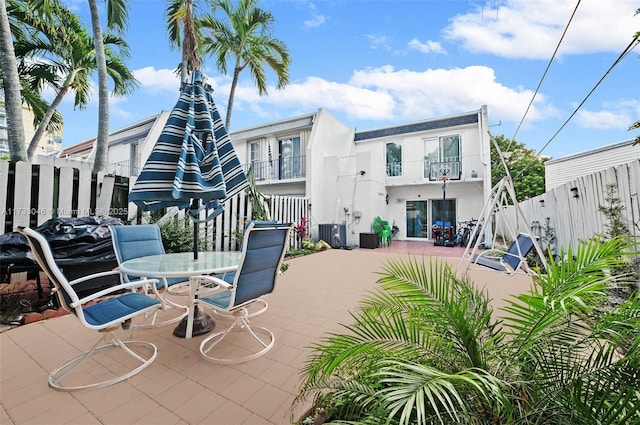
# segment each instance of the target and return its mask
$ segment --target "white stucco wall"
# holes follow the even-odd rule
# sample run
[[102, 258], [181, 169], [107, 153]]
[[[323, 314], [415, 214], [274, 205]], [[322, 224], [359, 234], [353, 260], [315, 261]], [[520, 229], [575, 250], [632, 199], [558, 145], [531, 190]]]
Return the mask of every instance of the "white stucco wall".
[[[356, 241], [360, 232], [370, 232], [373, 220], [377, 215], [399, 227], [398, 239], [405, 239], [407, 235], [406, 210], [407, 201], [427, 201], [430, 209], [430, 201], [443, 199], [442, 183], [424, 178], [424, 139], [459, 133], [462, 141], [461, 152], [461, 180], [450, 180], [446, 189], [446, 199], [456, 201], [457, 221], [465, 221], [479, 216], [491, 188], [490, 177], [489, 140], [486, 107], [479, 111], [479, 119], [477, 123], [364, 140], [356, 142], [356, 157], [360, 159], [359, 166], [366, 171], [366, 175], [358, 177], [358, 186], [356, 198], [356, 211], [362, 204], [362, 218], [350, 228]], [[403, 176], [387, 177], [385, 169], [385, 145], [388, 141], [402, 144], [403, 168]], [[341, 199], [343, 203], [350, 203], [353, 196]], [[362, 192], [366, 191], [368, 199], [364, 201]], [[432, 221], [439, 218], [430, 216], [426, 218]], [[476, 177], [471, 177], [474, 170]], [[353, 187], [345, 184], [346, 188]]]
[[307, 170], [306, 191], [307, 195], [312, 201], [311, 213], [312, 225], [312, 234], [317, 235], [317, 226], [321, 224], [342, 223], [346, 218], [343, 212], [343, 201], [347, 184], [344, 180], [344, 176], [352, 172], [355, 165], [352, 160], [345, 160], [341, 158], [350, 158], [353, 154], [353, 129], [347, 127], [321, 107], [317, 112], [308, 142], [306, 154], [307, 158]]

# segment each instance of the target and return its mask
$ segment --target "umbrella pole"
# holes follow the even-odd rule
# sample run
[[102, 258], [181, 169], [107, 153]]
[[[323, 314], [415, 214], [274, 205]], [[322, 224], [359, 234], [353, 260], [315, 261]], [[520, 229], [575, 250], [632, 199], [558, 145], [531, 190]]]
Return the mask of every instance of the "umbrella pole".
[[[200, 310], [197, 304], [193, 306], [193, 319], [192, 336], [197, 336], [211, 332], [215, 327], [215, 322], [209, 314]], [[177, 337], [185, 338], [187, 333], [187, 328], [188, 318], [184, 317], [174, 330], [173, 335]], [[199, 237], [198, 233], [199, 229], [199, 224], [194, 221], [193, 224], [194, 228], [193, 232], [194, 236], [194, 247], [193, 252], [194, 260], [198, 259], [199, 248], [198, 243]], [[192, 211], [197, 211], [199, 207], [199, 200], [193, 198], [191, 206]]]
[[[194, 221], [193, 224], [193, 254], [194, 260], [198, 260], [199, 244], [198, 245], [199, 238], [199, 224]], [[199, 207], [199, 200], [193, 198], [191, 208], [192, 211], [197, 211]]]

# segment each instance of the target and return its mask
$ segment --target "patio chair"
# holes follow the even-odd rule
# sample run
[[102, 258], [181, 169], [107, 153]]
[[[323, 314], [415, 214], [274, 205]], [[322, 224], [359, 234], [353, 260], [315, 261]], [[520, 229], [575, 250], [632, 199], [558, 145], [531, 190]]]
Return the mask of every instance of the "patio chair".
[[534, 242], [531, 236], [527, 234], [520, 233], [500, 258], [491, 258], [488, 256], [498, 250], [488, 250], [474, 256], [471, 262], [495, 270], [510, 273], [515, 273], [524, 265], [526, 265], [526, 257], [531, 252], [534, 247]]
[[[165, 250], [162, 242], [160, 228], [155, 224], [141, 225], [110, 226], [114, 251], [119, 265], [128, 260], [151, 255], [165, 255]], [[172, 317], [163, 321], [157, 322], [157, 311], [153, 312], [153, 316], [150, 320], [135, 324], [136, 327], [146, 328], [158, 326], [163, 326], [179, 322], [188, 312], [188, 307], [167, 299], [167, 294], [188, 295], [188, 277], [179, 277], [177, 278], [158, 278], [157, 288], [160, 292], [165, 309], [175, 309], [181, 312], [176, 317]], [[122, 283], [137, 279], [137, 277], [121, 274]], [[146, 276], [152, 278], [155, 276]]]
[[391, 228], [388, 221], [383, 220], [378, 216], [374, 218], [372, 226], [374, 231], [378, 236], [380, 246], [391, 246]]
[[[272, 292], [275, 286], [282, 262], [288, 246], [290, 232], [293, 228], [292, 224], [274, 224], [268, 227], [258, 226], [251, 222], [245, 232], [242, 255], [238, 268], [232, 280], [227, 275], [225, 280], [215, 276], [200, 276], [193, 278], [198, 280], [195, 303], [213, 309], [214, 315], [232, 322], [225, 330], [209, 335], [201, 342], [200, 351], [205, 359], [218, 363], [240, 363], [255, 359], [265, 354], [273, 347], [275, 338], [272, 332], [263, 327], [251, 327], [249, 320], [267, 311], [268, 303], [261, 297]], [[232, 331], [238, 331], [247, 338], [241, 340], [235, 339], [229, 343], [235, 348], [224, 347], [216, 352], [212, 352], [221, 342], [230, 335]], [[236, 355], [238, 346], [243, 347], [240, 355]]]
[[[145, 294], [134, 291], [148, 284], [155, 288], [156, 281], [152, 279], [133, 281], [111, 287], [81, 298], [77, 294], [74, 287], [78, 284], [112, 275], [118, 275], [113, 271], [97, 273], [69, 281], [55, 262], [51, 249], [45, 237], [35, 230], [25, 227], [18, 227], [17, 231], [24, 235], [30, 246], [36, 261], [46, 274], [53, 285], [61, 306], [74, 315], [86, 328], [98, 330], [103, 335], [91, 349], [71, 359], [51, 372], [48, 379], [49, 386], [60, 391], [72, 391], [91, 388], [99, 388], [114, 384], [135, 375], [153, 362], [157, 354], [157, 348], [153, 343], [138, 341], [123, 341], [113, 333], [119, 327], [127, 329], [133, 318], [161, 308], [161, 302]], [[134, 360], [134, 366], [127, 366], [125, 373], [109, 372], [118, 376], [92, 383], [82, 383], [88, 378], [99, 376], [101, 380], [104, 372], [96, 370], [95, 362], [100, 362], [92, 355], [110, 349], [120, 349]], [[114, 370], [114, 353], [108, 356], [109, 365], [105, 369]], [[144, 357], [142, 351], [151, 352]], [[86, 364], [86, 368], [79, 368], [82, 364]]]

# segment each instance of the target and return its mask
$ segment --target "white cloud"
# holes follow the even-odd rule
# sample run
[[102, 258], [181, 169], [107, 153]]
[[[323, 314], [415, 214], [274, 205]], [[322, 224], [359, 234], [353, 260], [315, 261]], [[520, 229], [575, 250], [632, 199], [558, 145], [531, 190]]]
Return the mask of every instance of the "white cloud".
[[309, 28], [313, 28], [322, 26], [325, 22], [325, 18], [324, 15], [317, 15], [313, 17], [312, 18], [312, 19], [304, 21], [304, 23], [305, 27]]
[[381, 35], [365, 34], [365, 37], [371, 41], [370, 49], [377, 49], [381, 48], [382, 49], [391, 50], [391, 38], [385, 35]]
[[314, 28], [322, 26], [325, 22], [325, 16], [318, 13], [314, 3], [308, 3], [308, 6], [311, 12], [312, 18], [304, 21], [304, 26], [307, 28]]
[[585, 128], [601, 130], [618, 129], [626, 130], [634, 122], [640, 118], [640, 101], [634, 100], [621, 100], [614, 103], [606, 103], [602, 105], [603, 110], [596, 111], [590, 110], [580, 110], [576, 115], [577, 122]]
[[415, 38], [408, 42], [408, 48], [414, 50], [424, 53], [431, 53], [446, 54], [446, 50], [442, 47], [441, 43], [430, 40], [428, 40], [424, 43]]
[[[306, 113], [320, 107], [343, 113], [355, 120], [378, 120], [392, 122], [417, 120], [475, 110], [486, 104], [490, 106], [490, 114], [496, 119], [519, 122], [534, 92], [519, 88], [510, 88], [496, 81], [494, 69], [482, 66], [448, 69], [428, 69], [424, 71], [396, 70], [391, 66], [369, 68], [355, 71], [349, 81], [344, 83], [333, 82], [317, 77], [309, 77], [302, 81], [291, 84], [283, 90], [276, 90], [271, 86], [268, 96], [259, 97], [255, 88], [248, 83], [238, 86], [233, 110], [246, 108], [267, 118], [269, 110], [287, 114], [294, 110]], [[527, 116], [527, 122], [535, 122], [558, 114], [549, 104], [545, 95], [539, 93]]]
[[[514, 58], [546, 59], [551, 57], [574, 10], [576, 4], [563, 0], [546, 0], [542, 1], [512, 0], [493, 3], [477, 8], [474, 12], [454, 17], [451, 23], [444, 31], [445, 37], [451, 40], [460, 42], [468, 50], [479, 53], [488, 53], [500, 56]], [[606, 1], [585, 1], [580, 3], [559, 51], [559, 55], [591, 53], [607, 51], [620, 52], [628, 45], [640, 22], [640, 16], [634, 16], [637, 6], [637, 2], [626, 0]]]
[[152, 93], [171, 92], [176, 94], [176, 99], [180, 88], [180, 80], [173, 70], [165, 68], [163, 69], [156, 69], [152, 66], [150, 66], [133, 71], [134, 77], [140, 82], [139, 89], [145, 89]]

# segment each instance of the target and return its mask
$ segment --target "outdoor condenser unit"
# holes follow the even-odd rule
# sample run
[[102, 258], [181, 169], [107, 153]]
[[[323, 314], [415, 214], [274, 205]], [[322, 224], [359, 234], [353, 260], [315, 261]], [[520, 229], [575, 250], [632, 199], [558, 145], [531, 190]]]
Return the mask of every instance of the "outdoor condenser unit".
[[319, 239], [323, 240], [329, 244], [333, 248], [340, 248], [346, 246], [346, 224], [319, 224]]

